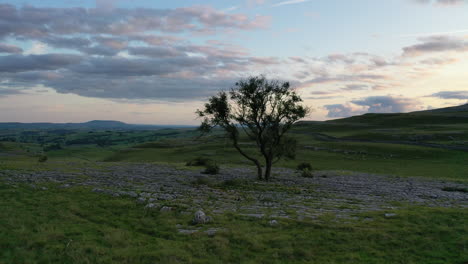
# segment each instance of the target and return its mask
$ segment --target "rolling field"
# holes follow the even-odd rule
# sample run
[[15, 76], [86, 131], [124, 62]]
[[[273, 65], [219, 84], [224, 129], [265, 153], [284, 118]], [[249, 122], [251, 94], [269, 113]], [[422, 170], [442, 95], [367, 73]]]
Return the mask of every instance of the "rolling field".
[[[132, 131], [120, 130], [71, 130], [61, 131], [10, 129], [1, 132], [0, 153], [0, 246], [0, 263], [461, 263], [468, 262], [467, 239], [468, 125], [466, 112], [435, 111], [409, 114], [369, 115], [325, 122], [301, 122], [294, 127], [290, 135], [298, 141], [296, 159], [282, 160], [272, 182], [257, 182], [249, 163], [239, 155], [220, 131], [203, 136], [191, 128]], [[209, 159], [221, 166], [220, 176], [199, 174], [204, 168], [185, 166], [187, 162], [201, 157]], [[207, 224], [192, 225], [193, 212], [201, 209], [214, 218]], [[293, 171], [302, 162], [311, 163], [314, 178], [306, 179]], [[255, 155], [256, 147], [244, 139], [240, 146]], [[47, 162], [37, 162], [40, 156], [47, 156]], [[131, 197], [121, 193], [134, 193]]]

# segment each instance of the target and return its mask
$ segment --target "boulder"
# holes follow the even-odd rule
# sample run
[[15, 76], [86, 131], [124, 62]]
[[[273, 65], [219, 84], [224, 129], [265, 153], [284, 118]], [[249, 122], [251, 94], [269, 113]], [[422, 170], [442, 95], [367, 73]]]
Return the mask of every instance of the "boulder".
[[195, 213], [193, 221], [194, 224], [204, 224], [209, 222], [210, 221], [210, 217], [206, 216], [206, 214], [202, 211], [200, 210]]
[[160, 209], [160, 212], [168, 212], [172, 211], [172, 207], [164, 206]]
[[154, 209], [158, 206], [157, 205], [153, 203], [150, 203], [146, 205], [145, 208], [148, 209]]

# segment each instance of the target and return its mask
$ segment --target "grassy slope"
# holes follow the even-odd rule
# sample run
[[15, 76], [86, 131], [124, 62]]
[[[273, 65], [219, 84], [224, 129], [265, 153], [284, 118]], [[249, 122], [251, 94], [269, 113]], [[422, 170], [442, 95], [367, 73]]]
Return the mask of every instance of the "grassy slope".
[[[422, 112], [406, 114], [371, 114], [326, 122], [304, 122], [294, 128], [291, 135], [299, 140], [299, 149], [295, 161], [282, 161], [277, 165], [294, 168], [299, 162], [310, 162], [314, 168], [321, 170], [348, 170], [404, 176], [416, 176], [451, 179], [467, 181], [468, 161], [468, 152], [402, 144], [362, 142], [331, 142], [318, 139], [314, 136], [318, 133], [349, 140], [356, 139], [387, 141], [408, 141], [428, 143], [435, 143], [448, 145], [453, 144], [468, 147], [468, 112]], [[106, 161], [154, 161], [161, 162], [182, 163], [199, 156], [210, 157], [223, 164], [234, 165], [243, 165], [248, 164], [230, 145], [229, 141], [213, 137], [196, 141], [180, 138], [176, 140], [169, 140], [164, 144], [151, 144], [137, 145], [117, 152], [105, 158]], [[316, 152], [306, 147], [318, 147], [323, 149]], [[349, 152], [357, 152], [365, 154], [349, 154]]]
[[[251, 219], [228, 215], [217, 217], [214, 222], [202, 228], [222, 227], [227, 229], [211, 238], [205, 234], [183, 235], [177, 234], [176, 224], [189, 225], [191, 216], [184, 215], [178, 211], [170, 213], [148, 212], [130, 200], [99, 195], [80, 188], [62, 189], [51, 186], [44, 192], [21, 186], [14, 188], [0, 184], [0, 218], [3, 222], [0, 226], [0, 263], [7, 263], [289, 263], [464, 263], [468, 257], [466, 249], [468, 231], [465, 221], [468, 217], [467, 210], [410, 207], [396, 212], [398, 217], [386, 218], [380, 213], [358, 215], [357, 219], [346, 222], [335, 222], [333, 216], [326, 216], [313, 222], [281, 220], [278, 227], [270, 227], [266, 220]], [[373, 221], [362, 221], [371, 217]]]
[[[280, 220], [280, 227], [270, 227], [266, 220], [254, 220], [232, 215], [217, 216], [214, 222], [202, 228], [222, 227], [228, 230], [211, 237], [201, 234], [187, 236], [177, 234], [176, 224], [189, 225], [191, 216], [183, 214], [178, 210], [171, 213], [148, 212], [131, 200], [98, 195], [84, 188], [62, 189], [50, 185], [46, 192], [21, 185], [15, 188], [0, 183], [0, 263], [248, 263], [465, 263], [468, 259], [466, 248], [468, 233], [466, 222], [468, 215], [467, 209], [452, 209], [412, 207], [396, 211], [398, 217], [386, 218], [380, 213], [360, 214], [355, 220], [337, 221], [330, 215], [314, 221], [298, 221]], [[455, 137], [456, 143], [465, 141], [468, 128], [466, 123], [448, 123], [439, 118], [440, 123], [411, 125], [406, 121], [395, 127], [394, 122], [346, 121], [308, 124], [296, 127], [292, 134], [299, 140], [300, 146], [296, 161], [282, 161], [279, 166], [294, 167], [301, 161], [311, 162], [314, 168], [325, 170], [348, 170], [467, 181], [468, 153], [464, 152], [406, 145], [354, 142], [329, 142], [317, 140], [312, 133], [322, 133], [336, 137], [380, 139], [419, 134], [440, 134]], [[76, 145], [48, 152], [49, 161], [43, 164], [37, 163], [38, 144], [0, 142], [0, 169], [41, 170], [59, 169], [73, 170], [73, 166], [101, 166], [84, 161], [141, 162], [166, 162], [178, 165], [199, 156], [209, 157], [229, 166], [243, 166], [248, 163], [226, 141], [216, 136], [195, 140], [180, 133], [177, 138], [136, 145], [124, 144], [103, 148], [92, 145]], [[438, 141], [448, 144], [455, 140], [441, 136]], [[305, 146], [321, 147], [326, 150], [312, 151]], [[365, 154], [347, 154], [343, 151], [358, 151]], [[368, 216], [374, 221], [364, 221]]]

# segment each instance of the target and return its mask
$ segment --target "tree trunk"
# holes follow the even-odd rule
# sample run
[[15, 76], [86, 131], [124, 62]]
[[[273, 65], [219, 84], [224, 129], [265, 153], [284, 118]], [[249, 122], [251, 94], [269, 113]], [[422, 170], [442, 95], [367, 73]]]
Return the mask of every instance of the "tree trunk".
[[257, 167], [257, 174], [258, 180], [262, 180], [263, 178], [262, 166], [261, 165], [259, 162], [256, 162], [255, 164]]
[[236, 150], [243, 156], [254, 163], [256, 165], [257, 169], [257, 176], [259, 180], [262, 180], [263, 178], [263, 174], [262, 167], [260, 163], [257, 159], [253, 158], [248, 155], [239, 147], [237, 140], [234, 136], [233, 138], [233, 144]]
[[265, 177], [264, 177], [266, 181], [269, 181], [270, 179], [272, 167], [272, 159], [270, 158], [266, 158], [266, 162], [265, 167], [266, 165], [265, 173]]

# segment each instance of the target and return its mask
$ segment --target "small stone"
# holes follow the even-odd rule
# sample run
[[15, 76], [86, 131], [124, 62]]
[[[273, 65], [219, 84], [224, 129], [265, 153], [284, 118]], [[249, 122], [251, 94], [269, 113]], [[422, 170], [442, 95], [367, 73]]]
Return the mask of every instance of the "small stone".
[[162, 194], [159, 196], [159, 200], [173, 200], [174, 198], [174, 196], [169, 194]]
[[160, 209], [160, 212], [168, 212], [172, 211], [172, 207], [164, 206]]
[[181, 229], [180, 230], [179, 228], [178, 233], [188, 235], [193, 234], [199, 231], [197, 230]]
[[141, 197], [137, 199], [137, 203], [141, 204], [146, 203], [146, 199], [147, 198]]
[[220, 230], [217, 228], [211, 228], [203, 232], [205, 233], [209, 236], [213, 236]]
[[206, 216], [206, 214], [202, 211], [200, 210], [195, 213], [195, 215], [193, 221], [194, 224], [204, 224], [209, 222], [210, 220], [210, 218]]
[[272, 226], [277, 226], [279, 224], [277, 220], [271, 220], [270, 222], [269, 220], [269, 225]]
[[148, 209], [155, 209], [157, 207], [156, 204], [150, 203], [146, 205], [145, 208]]
[[387, 218], [391, 218], [397, 216], [397, 214], [393, 213], [386, 213], [385, 216]]
[[44, 191], [49, 189], [45, 187], [41, 187], [41, 190], [45, 190]]
[[65, 184], [59, 187], [63, 188], [69, 188], [72, 186], [69, 184]]
[[128, 193], [127, 191], [127, 195], [133, 198], [134, 198], [138, 197], [137, 193], [133, 191], [129, 191]]
[[98, 193], [103, 193], [104, 191], [104, 190], [97, 188], [95, 188], [91, 191]]

